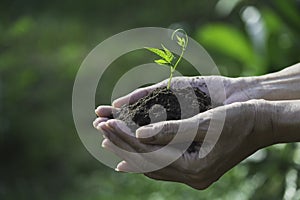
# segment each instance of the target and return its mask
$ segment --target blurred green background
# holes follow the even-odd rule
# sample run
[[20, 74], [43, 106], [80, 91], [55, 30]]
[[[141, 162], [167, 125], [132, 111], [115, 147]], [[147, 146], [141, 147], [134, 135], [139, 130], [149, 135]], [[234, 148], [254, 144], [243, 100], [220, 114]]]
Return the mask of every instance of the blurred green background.
[[[128, 29], [149, 26], [172, 28], [182, 27], [208, 51], [218, 65], [222, 75], [234, 77], [239, 76], [257, 75], [279, 70], [300, 61], [300, 0], [216, 0], [204, 1], [196, 0], [184, 1], [176, 0], [128, 1], [117, 0], [71, 1], [3, 0], [0, 7], [0, 150], [1, 157], [0, 172], [0, 199], [62, 199], [66, 200], [135, 199], [159, 200], [170, 199], [235, 199], [239, 200], [250, 199], [300, 199], [300, 144], [278, 145], [262, 150], [234, 168], [208, 189], [204, 191], [198, 191], [181, 184], [150, 180], [142, 175], [118, 173], [96, 161], [85, 149], [76, 132], [72, 119], [71, 102], [72, 89], [77, 70], [85, 57], [98, 43], [115, 34]], [[97, 104], [110, 103], [110, 88], [98, 95]], [[125, 71], [134, 63], [138, 56], [122, 59]], [[123, 72], [111, 70], [106, 76], [106, 80], [114, 80]], [[154, 58], [150, 56], [149, 63]]]

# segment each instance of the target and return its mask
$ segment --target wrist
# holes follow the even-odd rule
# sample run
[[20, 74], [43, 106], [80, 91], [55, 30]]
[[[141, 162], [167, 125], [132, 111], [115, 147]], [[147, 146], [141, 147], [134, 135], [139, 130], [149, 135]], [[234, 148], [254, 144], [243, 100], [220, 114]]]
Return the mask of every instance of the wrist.
[[276, 101], [272, 102], [273, 106], [273, 113], [272, 118], [274, 126], [274, 143], [281, 143], [300, 142], [300, 100], [292, 100], [290, 101]]
[[276, 143], [276, 135], [275, 131], [276, 127], [275, 128], [276, 122], [276, 117], [274, 108], [274, 104], [272, 104], [272, 102], [260, 99], [261, 100], [253, 100], [247, 101], [251, 104], [252, 104], [255, 111], [255, 117], [253, 130], [252, 135], [253, 133], [253, 137], [252, 138], [256, 141], [253, 141], [259, 149], [268, 146], [272, 145]]
[[278, 98], [278, 90], [279, 88], [273, 84], [271, 80], [273, 79], [271, 75], [267, 74], [268, 75], [259, 76], [255, 77], [256, 83], [254, 89], [257, 94], [257, 99], [273, 100], [277, 100]]
[[259, 99], [261, 99], [262, 93], [261, 95], [262, 91], [259, 86], [260, 84], [261, 78], [256, 76], [252, 76], [250, 77], [245, 77], [231, 78], [232, 87], [228, 87], [230, 88], [226, 95], [230, 96], [232, 92], [233, 93], [234, 93], [238, 90], [242, 92], [247, 99], [244, 100]]
[[258, 76], [254, 78], [256, 83], [254, 89], [254, 91], [258, 94], [257, 99], [274, 100], [295, 100], [300, 99], [300, 91], [299, 87], [300, 79], [300, 66], [298, 63], [297, 65], [287, 68], [281, 71], [261, 76]]

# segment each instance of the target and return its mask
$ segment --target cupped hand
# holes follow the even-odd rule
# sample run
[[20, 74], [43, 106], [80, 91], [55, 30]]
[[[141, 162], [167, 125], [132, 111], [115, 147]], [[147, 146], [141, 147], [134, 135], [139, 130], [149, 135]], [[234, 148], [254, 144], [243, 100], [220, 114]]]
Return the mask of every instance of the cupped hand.
[[[244, 159], [259, 149], [274, 143], [274, 139], [272, 133], [272, 118], [270, 112], [272, 108], [269, 102], [261, 100], [253, 100], [245, 102], [235, 103], [218, 107], [197, 115], [191, 118], [182, 120], [161, 122], [147, 126], [141, 127], [136, 131], [137, 139], [121, 121], [113, 119], [104, 121], [96, 120], [94, 126], [98, 129], [103, 131], [107, 138], [103, 142], [104, 147], [114, 152], [124, 160], [117, 167], [118, 171], [134, 172], [139, 163], [135, 163], [133, 158], [127, 155], [126, 152], [120, 152], [116, 146], [135, 152], [155, 151], [158, 147], [169, 143], [173, 139], [175, 135], [179, 138], [176, 142], [180, 143], [193, 142], [186, 140], [191, 133], [188, 127], [193, 128], [197, 127], [197, 132], [193, 141], [202, 142], [201, 148], [195, 152], [184, 152], [176, 161], [165, 167], [156, 171], [144, 173], [145, 175], [153, 179], [179, 182], [184, 183], [196, 189], [202, 189], [206, 188], [221, 177], [225, 173]], [[213, 126], [221, 123], [225, 112], [226, 114], [224, 124], [220, 134]], [[166, 156], [170, 156], [169, 150], [165, 155], [161, 153], [161, 157]]]
[[[249, 91], [254, 84], [256, 84], [255, 79], [251, 77], [237, 78], [230, 78], [222, 76], [198, 76], [196, 77], [174, 77], [172, 80], [171, 88], [179, 88], [185, 85], [189, 85], [193, 87], [198, 87], [202, 91], [211, 96], [210, 92], [213, 93], [221, 93], [221, 94], [225, 93], [226, 98], [221, 102], [215, 102], [215, 104], [224, 105], [229, 104], [235, 102], [241, 102], [246, 101], [251, 99], [251, 95]], [[141, 98], [149, 94], [150, 92], [159, 87], [163, 87], [167, 86], [168, 79], [150, 86], [142, 88], [137, 89], [123, 97], [118, 98], [112, 103], [113, 107], [118, 108], [125, 104], [130, 104], [135, 102]], [[215, 101], [219, 101], [216, 98]]]
[[[222, 76], [204, 76], [200, 77], [174, 77], [172, 80], [171, 88], [179, 88], [183, 86], [189, 85], [193, 87], [197, 87], [204, 92], [210, 96], [214, 95], [221, 94], [222, 97], [215, 96], [212, 100], [213, 105], [224, 105], [236, 102], [243, 102], [254, 98], [250, 91], [255, 83], [255, 79], [251, 77], [243, 78], [230, 78]], [[167, 86], [168, 79], [147, 87], [137, 89], [134, 91], [126, 95], [115, 100], [112, 104], [112, 106], [100, 106], [96, 109], [96, 113], [101, 119], [97, 120], [104, 121], [113, 118], [113, 112], [119, 109], [122, 105], [135, 103], [139, 99], [144, 97], [157, 88]]]

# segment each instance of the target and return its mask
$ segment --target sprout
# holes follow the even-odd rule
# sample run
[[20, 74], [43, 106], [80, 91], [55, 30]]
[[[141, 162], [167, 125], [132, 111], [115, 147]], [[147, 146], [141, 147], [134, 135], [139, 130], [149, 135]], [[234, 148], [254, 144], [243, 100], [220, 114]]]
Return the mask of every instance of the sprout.
[[[183, 29], [176, 29], [172, 34], [171, 39], [174, 40], [174, 36], [176, 35], [177, 43], [181, 48], [181, 53], [179, 57], [175, 63], [174, 59], [175, 57], [171, 51], [166, 48], [163, 44], [161, 44], [162, 48], [162, 50], [157, 48], [144, 47], [148, 50], [154, 53], [160, 57], [160, 59], [154, 60], [154, 62], [160, 65], [166, 65], [170, 67], [170, 75], [167, 87], [167, 89], [170, 89], [172, 77], [173, 77], [173, 74], [182, 58], [187, 46], [188, 42], [188, 37], [186, 33]], [[177, 33], [179, 32], [183, 32], [184, 33], [184, 37], [180, 37]]]

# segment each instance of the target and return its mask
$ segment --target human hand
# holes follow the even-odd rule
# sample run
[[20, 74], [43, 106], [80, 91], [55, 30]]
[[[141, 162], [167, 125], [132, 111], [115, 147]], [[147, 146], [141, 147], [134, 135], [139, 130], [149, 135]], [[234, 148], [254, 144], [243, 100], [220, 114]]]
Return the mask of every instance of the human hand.
[[[229, 104], [235, 102], [239, 102], [246, 101], [251, 99], [250, 89], [256, 82], [253, 77], [235, 78], [230, 78], [222, 76], [203, 76], [199, 77], [173, 77], [171, 88], [179, 88], [185, 85], [189, 85], [193, 87], [196, 87], [210, 96], [214, 102], [212, 104], [218, 105], [222, 105]], [[118, 108], [125, 104], [131, 104], [142, 98], [147, 95], [152, 91], [159, 87], [167, 86], [168, 79], [148, 87], [140, 88], [126, 95], [115, 100], [112, 104], [113, 107]], [[212, 97], [217, 94], [225, 94], [226, 98], [218, 98], [218, 96]]]
[[[209, 95], [215, 95], [212, 100], [213, 107], [217, 105], [224, 105], [229, 104], [235, 102], [241, 102], [249, 100], [254, 96], [249, 92], [254, 84], [256, 84], [255, 79], [251, 77], [243, 78], [230, 78], [222, 76], [205, 76], [201, 77], [174, 77], [172, 83], [171, 87], [180, 87], [189, 84], [193, 87], [198, 87], [202, 91]], [[135, 103], [139, 99], [144, 97], [157, 88], [167, 86], [168, 79], [153, 85], [146, 87], [137, 89], [134, 91], [126, 95], [115, 100], [112, 104], [112, 106], [100, 106], [96, 109], [96, 113], [99, 117], [98, 121], [106, 121], [109, 119], [113, 118], [113, 114], [124, 104], [131, 104]], [[209, 89], [211, 90], [211, 94], [209, 94]], [[220, 97], [216, 96], [221, 93]], [[209, 88], [208, 90], [207, 84]]]
[[[161, 122], [147, 126], [141, 127], [136, 131], [136, 139], [124, 123], [118, 120], [112, 119], [105, 122], [95, 121], [94, 125], [97, 129], [102, 130], [107, 138], [103, 142], [104, 147], [114, 152], [124, 160], [117, 167], [118, 171], [135, 172], [139, 164], [125, 152], [120, 152], [115, 146], [138, 153], [157, 150], [159, 145], [161, 146], [169, 143], [175, 135], [178, 135], [178, 143], [192, 142], [187, 140], [192, 133], [189, 130], [196, 126], [198, 131], [193, 141], [203, 142], [201, 149], [198, 151], [189, 153], [185, 151], [176, 161], [165, 167], [156, 171], [144, 173], [145, 175], [153, 179], [179, 182], [184, 183], [196, 189], [204, 189], [220, 178], [225, 173], [241, 161], [259, 149], [274, 143], [272, 124], [272, 104], [263, 100], [253, 100], [245, 102], [232, 104], [218, 107], [197, 115], [191, 118], [182, 120]], [[227, 112], [223, 128], [219, 138], [217, 131], [214, 127], [208, 132], [210, 123], [217, 124], [221, 123], [223, 112]], [[166, 155], [162, 154], [159, 156], [164, 157], [171, 156], [169, 150]], [[207, 151], [211, 151], [204, 156], [200, 154]]]

